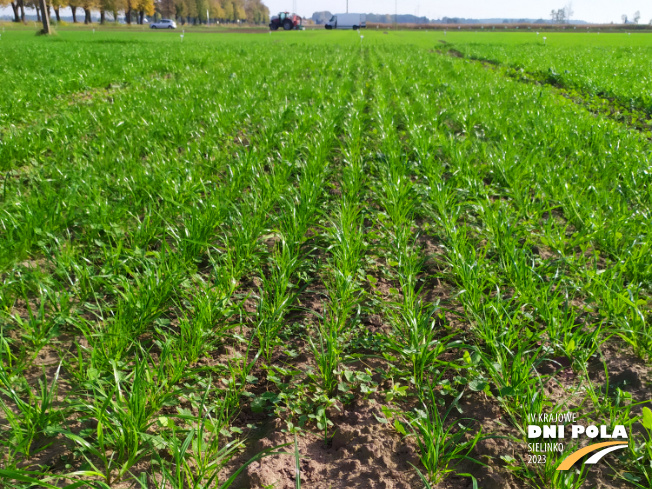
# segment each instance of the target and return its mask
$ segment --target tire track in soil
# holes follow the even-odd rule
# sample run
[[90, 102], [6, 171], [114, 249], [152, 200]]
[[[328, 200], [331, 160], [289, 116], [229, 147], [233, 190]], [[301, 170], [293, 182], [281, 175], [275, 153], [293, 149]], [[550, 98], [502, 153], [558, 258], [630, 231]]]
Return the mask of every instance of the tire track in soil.
[[639, 132], [647, 139], [652, 141], [652, 115], [643, 109], [631, 106], [615, 97], [605, 97], [592, 93], [581, 87], [569, 87], [563, 84], [554, 74], [528, 71], [523, 68], [515, 68], [507, 66], [496, 60], [482, 57], [467, 56], [444, 41], [439, 41], [446, 45], [445, 51], [435, 50], [429, 51], [439, 54], [467, 60], [477, 63], [502, 75], [523, 83], [531, 84], [548, 87], [555, 94], [571, 101], [594, 115], [602, 115], [615, 122]]

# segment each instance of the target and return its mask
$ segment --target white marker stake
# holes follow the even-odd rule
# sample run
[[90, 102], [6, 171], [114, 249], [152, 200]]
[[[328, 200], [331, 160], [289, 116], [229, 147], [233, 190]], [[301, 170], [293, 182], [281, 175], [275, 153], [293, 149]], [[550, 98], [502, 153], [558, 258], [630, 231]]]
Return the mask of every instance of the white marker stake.
[[184, 36], [184, 34], [181, 34], [180, 37], [182, 43]]
[[543, 40], [544, 46], [546, 43], [546, 39], [547, 39], [544, 35]]

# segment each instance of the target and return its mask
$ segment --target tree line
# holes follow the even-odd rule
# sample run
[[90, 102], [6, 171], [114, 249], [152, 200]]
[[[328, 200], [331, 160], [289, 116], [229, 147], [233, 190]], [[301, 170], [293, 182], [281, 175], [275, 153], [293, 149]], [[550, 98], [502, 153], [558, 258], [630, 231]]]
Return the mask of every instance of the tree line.
[[[100, 24], [110, 21], [117, 22], [120, 16], [124, 14], [124, 19], [127, 24], [135, 23], [140, 24], [144, 23], [146, 16], [159, 15], [164, 18], [175, 19], [181, 23], [198, 24], [217, 21], [224, 22], [247, 22], [257, 24], [269, 23], [269, 9], [259, 0], [46, 0], [48, 15], [53, 11], [57, 21], [61, 21], [60, 12], [61, 8], [71, 8], [73, 23], [80, 22], [80, 16], [85, 24], [92, 24], [92, 12], [100, 12]], [[0, 6], [11, 6], [15, 22], [25, 22], [25, 9], [35, 9], [39, 21], [43, 13], [39, 10], [39, 0], [0, 0]]]

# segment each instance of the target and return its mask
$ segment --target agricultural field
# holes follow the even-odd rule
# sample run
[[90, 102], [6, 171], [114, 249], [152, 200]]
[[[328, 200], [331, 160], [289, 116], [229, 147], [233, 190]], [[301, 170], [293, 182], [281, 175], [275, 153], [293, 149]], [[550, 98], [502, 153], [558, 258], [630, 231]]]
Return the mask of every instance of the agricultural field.
[[597, 103], [604, 102], [618, 105], [622, 112], [637, 111], [644, 112], [639, 116], [649, 119], [652, 115], [652, 76], [649, 69], [651, 52], [649, 35], [645, 33], [606, 34], [589, 30], [582, 33], [570, 34], [530, 32], [526, 34], [508, 34], [466, 35], [462, 42], [456, 43], [464, 56], [502, 66], [508, 69], [510, 74], [529, 80], [542, 81], [585, 97], [594, 98]]
[[[0, 488], [264, 488], [611, 489], [652, 487], [652, 329], [650, 308], [652, 279], [652, 100], [652, 44], [646, 34], [545, 33], [497, 33], [396, 31], [235, 33], [119, 32], [61, 31], [51, 39], [8, 29], [0, 41]], [[594, 439], [578, 438], [534, 439], [531, 428], [572, 416], [581, 426], [603, 425], [610, 434], [624, 426], [624, 446], [594, 464], [577, 462], [567, 470], [556, 470], [563, 460]], [[551, 450], [531, 445], [545, 442], [561, 446]]]

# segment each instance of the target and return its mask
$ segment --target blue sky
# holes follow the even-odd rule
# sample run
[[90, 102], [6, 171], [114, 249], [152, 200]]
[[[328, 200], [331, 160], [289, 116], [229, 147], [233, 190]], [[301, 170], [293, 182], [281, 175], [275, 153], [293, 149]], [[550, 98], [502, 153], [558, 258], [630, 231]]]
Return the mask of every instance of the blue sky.
[[[449, 0], [398, 0], [398, 14], [416, 14], [430, 18], [453, 17], [480, 18], [550, 18], [550, 10], [564, 7], [569, 1], [564, 0], [458, 0], [453, 2]], [[611, 22], [622, 23], [621, 16], [625, 13], [630, 19], [637, 10], [641, 13], [640, 23], [648, 23], [652, 17], [652, 2], [648, 0], [576, 0], [572, 2], [574, 13], [573, 18], [592, 22], [607, 23]], [[263, 0], [273, 13], [287, 10], [292, 12], [294, 4], [299, 15], [309, 16], [316, 11], [326, 10], [337, 13], [346, 11], [346, 0]], [[349, 0], [349, 12], [395, 13], [395, 0]]]

